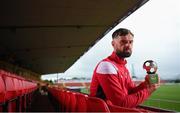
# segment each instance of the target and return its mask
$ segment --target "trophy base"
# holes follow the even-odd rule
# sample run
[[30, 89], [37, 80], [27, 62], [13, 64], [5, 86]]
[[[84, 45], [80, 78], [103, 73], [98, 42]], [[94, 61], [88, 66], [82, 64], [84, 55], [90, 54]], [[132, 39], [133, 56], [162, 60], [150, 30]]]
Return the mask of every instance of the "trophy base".
[[151, 84], [155, 84], [158, 83], [158, 74], [148, 74], [150, 77], [150, 82]]

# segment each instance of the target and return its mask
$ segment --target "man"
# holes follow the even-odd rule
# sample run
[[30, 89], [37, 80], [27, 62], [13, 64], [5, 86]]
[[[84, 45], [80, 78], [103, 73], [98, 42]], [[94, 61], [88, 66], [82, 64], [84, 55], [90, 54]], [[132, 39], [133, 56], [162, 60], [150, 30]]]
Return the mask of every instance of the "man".
[[117, 105], [124, 107], [128, 107], [131, 108], [135, 107], [141, 103], [151, 95], [151, 93], [155, 91], [159, 86], [159, 80], [157, 84], [150, 84], [149, 80], [149, 76], [146, 76], [144, 81], [136, 87], [134, 83], [133, 83], [130, 77], [130, 74], [126, 67], [127, 60], [126, 62], [125, 57], [130, 57], [132, 53], [133, 41], [133, 36], [134, 38], [133, 32], [132, 34], [130, 30], [127, 29], [121, 28], [117, 30], [112, 34], [112, 45], [114, 49], [112, 55], [101, 61], [95, 68], [90, 88], [90, 96], [94, 96], [107, 100], [111, 101], [112, 104]]

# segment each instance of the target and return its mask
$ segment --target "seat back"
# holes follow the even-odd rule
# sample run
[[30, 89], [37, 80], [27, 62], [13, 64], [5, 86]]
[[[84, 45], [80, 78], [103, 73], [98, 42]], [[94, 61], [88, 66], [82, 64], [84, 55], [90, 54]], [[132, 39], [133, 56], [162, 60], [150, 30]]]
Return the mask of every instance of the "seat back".
[[3, 103], [5, 100], [5, 86], [4, 81], [2, 76], [3, 76], [0, 72], [0, 103]]
[[75, 92], [71, 92], [69, 93], [70, 97], [70, 112], [75, 112], [76, 110], [77, 101], [76, 98], [76, 93]]
[[77, 101], [75, 102], [77, 102], [76, 107], [76, 112], [86, 112], [87, 110], [87, 102], [86, 104], [87, 100], [86, 102], [88, 96], [80, 93], [76, 93], [76, 97]]
[[20, 83], [18, 79], [17, 78], [13, 78], [14, 85], [17, 96], [19, 96], [21, 94], [20, 89]]
[[88, 97], [87, 100], [87, 112], [110, 112], [110, 111], [107, 105], [104, 100], [101, 99], [96, 97]]
[[115, 105], [114, 105], [109, 101], [107, 101], [108, 109], [109, 107], [110, 112], [142, 112], [142, 111], [135, 108], [130, 108], [122, 107]]
[[10, 100], [16, 97], [16, 95], [17, 97], [15, 88], [14, 84], [13, 77], [8, 76], [4, 76], [4, 78], [6, 89], [6, 94], [5, 98], [6, 96], [6, 100]]
[[7, 103], [7, 104], [6, 108], [7, 112], [16, 112], [17, 110], [17, 92], [14, 82], [15, 77], [14, 76], [12, 73], [7, 72], [3, 77], [4, 79], [5, 84], [6, 88], [5, 86], [6, 90], [5, 95], [5, 100]]
[[64, 94], [65, 92], [65, 102], [64, 100], [65, 107], [65, 111], [68, 112], [70, 111], [70, 95], [69, 91], [65, 91]]
[[65, 100], [66, 102], [65, 97], [65, 90], [60, 90], [59, 93], [58, 100], [60, 104], [60, 111], [63, 112], [65, 111]]
[[23, 93], [23, 85], [22, 80], [19, 79], [18, 82], [19, 80], [19, 85], [20, 89], [19, 90], [19, 94], [22, 95]]
[[5, 101], [5, 86], [4, 81], [2, 76], [3, 76], [1, 72], [0, 73], [0, 112], [3, 112], [3, 105], [5, 104], [3, 104]]

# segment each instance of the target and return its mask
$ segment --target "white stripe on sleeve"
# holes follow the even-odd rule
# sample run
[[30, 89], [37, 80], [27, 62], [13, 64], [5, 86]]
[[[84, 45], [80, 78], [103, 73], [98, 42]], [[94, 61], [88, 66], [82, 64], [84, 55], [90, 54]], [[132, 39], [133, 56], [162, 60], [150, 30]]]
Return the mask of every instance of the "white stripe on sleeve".
[[111, 63], [106, 61], [102, 61], [98, 66], [96, 70], [96, 73], [103, 74], [117, 74], [117, 67]]

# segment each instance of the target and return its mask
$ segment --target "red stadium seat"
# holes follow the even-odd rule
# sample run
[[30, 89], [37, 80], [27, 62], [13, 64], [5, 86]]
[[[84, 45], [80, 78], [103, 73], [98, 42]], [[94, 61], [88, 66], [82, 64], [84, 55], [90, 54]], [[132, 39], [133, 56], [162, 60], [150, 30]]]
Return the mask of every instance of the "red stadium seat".
[[107, 104], [109, 108], [110, 112], [142, 112], [142, 111], [135, 108], [130, 108], [122, 107], [115, 105], [114, 105], [109, 101], [107, 101]]
[[[27, 81], [26, 82], [23, 78], [9, 72], [3, 71], [5, 70], [0, 70], [0, 113], [1, 111], [10, 112], [18, 112], [25, 111], [25, 110], [27, 107], [27, 102], [30, 102], [32, 98], [32, 92], [36, 89], [36, 85], [34, 83]], [[29, 96], [25, 96], [29, 94]], [[28, 97], [30, 98], [25, 98]]]
[[22, 103], [21, 101], [21, 107], [22, 111], [25, 111], [27, 107], [26, 104], [26, 81], [24, 80], [22, 80], [22, 98], [21, 96], [22, 100], [21, 99]]
[[19, 86], [20, 90], [19, 88], [19, 93], [22, 97], [23, 88], [23, 84], [21, 79], [17, 80], [19, 81]]
[[9, 76], [4, 76], [4, 80], [6, 85], [6, 100], [10, 100], [16, 97], [16, 92], [13, 80], [13, 78]]
[[16, 105], [17, 101], [17, 97], [16, 90], [14, 84], [14, 79], [13, 81], [14, 77], [11, 76], [11, 73], [7, 73], [9, 74], [3, 76], [4, 78], [4, 80], [6, 88], [6, 92], [5, 99], [7, 103], [8, 101], [8, 107], [7, 108], [8, 112], [13, 112], [17, 111], [17, 106]]
[[18, 95], [19, 97], [21, 93], [20, 90], [20, 83], [18, 79], [17, 78], [13, 78], [14, 85], [17, 97]]
[[70, 92], [68, 91], [63, 92], [65, 93], [65, 102], [64, 100], [65, 104], [65, 111], [68, 112], [70, 111]]
[[5, 100], [5, 86], [4, 81], [0, 72], [0, 103], [4, 102]]
[[66, 102], [65, 97], [65, 90], [61, 90], [60, 89], [58, 98], [60, 105], [60, 111], [65, 111], [65, 100]]
[[22, 93], [23, 87], [22, 80], [21, 80], [18, 78], [14, 78], [13, 80], [14, 82], [14, 86], [16, 91], [17, 97], [18, 95], [17, 106], [17, 111], [22, 111], [22, 106], [23, 102], [21, 101], [23, 101], [22, 97]]
[[88, 96], [80, 93], [76, 93], [76, 98], [77, 102], [76, 100], [77, 103], [76, 108], [76, 112], [86, 112], [87, 110], [87, 105], [86, 101], [87, 103], [87, 98]]
[[4, 111], [3, 110], [3, 106], [5, 101], [5, 86], [4, 81], [2, 77], [3, 76], [1, 72], [1, 69], [0, 71], [0, 112]]
[[87, 97], [87, 112], [110, 112], [108, 107], [104, 100], [101, 99], [96, 97]]
[[71, 92], [69, 93], [70, 97], [70, 112], [75, 112], [76, 111], [76, 107], [77, 103], [76, 100], [77, 102], [76, 97], [76, 93], [75, 92]]
[[19, 81], [19, 88], [20, 88], [18, 93], [19, 95], [19, 111], [21, 112], [23, 108], [23, 84], [21, 79], [17, 80]]

